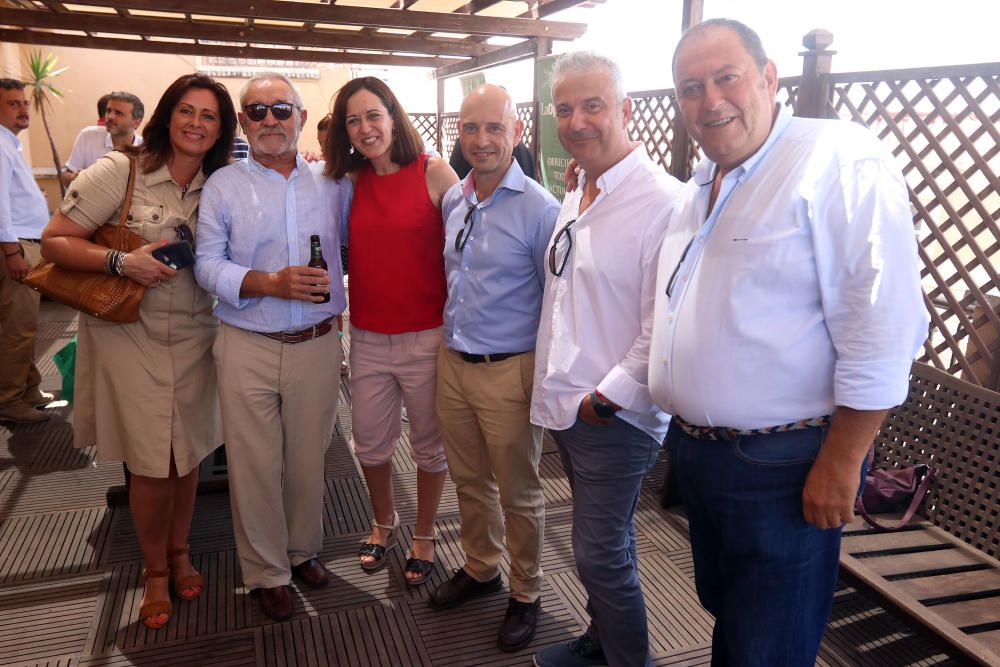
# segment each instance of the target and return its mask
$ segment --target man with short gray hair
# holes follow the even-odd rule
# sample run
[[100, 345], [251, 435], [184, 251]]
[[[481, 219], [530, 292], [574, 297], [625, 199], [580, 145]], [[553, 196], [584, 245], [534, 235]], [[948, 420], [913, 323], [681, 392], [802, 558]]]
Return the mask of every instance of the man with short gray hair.
[[538, 667], [568, 667], [606, 664], [636, 666], [650, 664], [645, 605], [638, 575], [633, 518], [643, 477], [656, 460], [669, 420], [652, 402], [646, 383], [656, 275], [655, 265], [679, 183], [649, 159], [643, 146], [633, 146], [626, 131], [632, 108], [616, 63], [602, 56], [584, 52], [563, 55], [556, 61], [552, 77], [552, 94], [560, 142], [583, 169], [578, 189], [566, 195], [546, 254], [547, 276], [537, 343], [531, 421], [551, 431], [573, 490], [573, 549], [579, 576], [587, 591], [591, 623], [586, 633], [568, 644], [549, 647], [534, 656]]
[[[262, 612], [276, 620], [287, 620], [294, 612], [289, 585], [292, 575], [310, 587], [326, 586], [329, 576], [317, 557], [323, 537], [324, 456], [335, 426], [341, 350], [333, 320], [346, 306], [340, 262], [340, 226], [347, 214], [352, 190], [348, 180], [336, 181], [322, 176], [323, 164], [310, 165], [298, 153], [297, 143], [307, 116], [293, 83], [279, 74], [254, 76], [242, 90], [239, 120], [251, 147], [250, 157], [216, 171], [204, 185], [200, 205], [195, 272], [199, 284], [220, 299], [213, 312], [222, 323], [214, 349], [220, 384], [220, 402], [227, 453], [234, 529], [245, 586], [258, 594]], [[330, 271], [307, 266], [316, 240], [325, 249]]]
[[94, 164], [100, 157], [113, 150], [119, 150], [131, 146], [139, 146], [142, 142], [142, 136], [137, 130], [144, 116], [144, 105], [136, 95], [123, 91], [116, 91], [107, 95], [106, 108], [103, 125], [88, 126], [79, 132], [61, 178], [66, 186], [75, 179], [79, 172]]

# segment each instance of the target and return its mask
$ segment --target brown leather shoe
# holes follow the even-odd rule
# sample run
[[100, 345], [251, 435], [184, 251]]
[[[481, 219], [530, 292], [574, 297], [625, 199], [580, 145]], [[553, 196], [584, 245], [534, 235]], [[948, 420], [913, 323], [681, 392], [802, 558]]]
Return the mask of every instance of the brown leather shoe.
[[502, 587], [502, 582], [500, 574], [485, 582], [479, 582], [466, 573], [464, 568], [458, 568], [451, 579], [438, 586], [431, 594], [428, 599], [429, 606], [435, 610], [443, 610], [457, 606], [470, 599], [499, 591]]
[[52, 402], [55, 398], [53, 393], [43, 391], [39, 389], [34, 390], [26, 393], [22, 398], [22, 402], [23, 402], [36, 408], [41, 408]]
[[0, 421], [7, 421], [17, 423], [37, 423], [47, 421], [51, 415], [19, 401], [12, 404], [0, 408]]
[[264, 588], [258, 589], [260, 607], [262, 612], [269, 617], [277, 621], [284, 621], [289, 619], [293, 614], [293, 602], [290, 587], [286, 585], [269, 588]]
[[293, 576], [299, 579], [307, 585], [313, 588], [318, 588], [325, 587], [329, 582], [328, 573], [317, 558], [312, 558], [299, 564], [291, 568]]
[[508, 652], [516, 652], [527, 646], [534, 638], [540, 606], [540, 597], [530, 604], [510, 598], [506, 614], [498, 635], [497, 646], [502, 650]]

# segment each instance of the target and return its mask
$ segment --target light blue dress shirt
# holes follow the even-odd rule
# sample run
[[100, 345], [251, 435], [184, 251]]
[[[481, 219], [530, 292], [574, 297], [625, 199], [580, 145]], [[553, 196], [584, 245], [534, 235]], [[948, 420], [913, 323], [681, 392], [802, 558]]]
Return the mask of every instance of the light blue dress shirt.
[[46, 200], [34, 178], [31, 169], [23, 158], [21, 143], [17, 136], [5, 127], [0, 126], [0, 242], [15, 242], [19, 239], [39, 239], [42, 231], [50, 218]]
[[[446, 227], [444, 255], [448, 294], [444, 312], [444, 335], [447, 348], [474, 354], [492, 354], [522, 352], [534, 349], [539, 320], [545, 277], [546, 248], [559, 212], [559, 204], [551, 194], [534, 181], [526, 177], [518, 164], [514, 161], [492, 195], [482, 202], [477, 199], [474, 186], [474, 171], [449, 189], [443, 200], [442, 211]], [[456, 237], [462, 229], [469, 208], [475, 206], [468, 240], [461, 252], [456, 250]]]
[[[223, 322], [242, 329], [260, 332], [298, 331], [342, 312], [346, 306], [340, 252], [340, 223], [348, 214], [353, 191], [349, 178], [335, 181], [322, 175], [323, 162], [309, 164], [300, 155], [289, 179], [250, 158], [236, 162], [215, 172], [207, 181], [202, 191], [196, 239], [195, 275], [200, 285], [219, 299], [213, 313]], [[319, 234], [330, 277], [332, 298], [325, 304], [269, 297], [241, 298], [239, 290], [248, 271], [275, 272], [290, 266], [305, 266], [310, 260], [310, 237]]]

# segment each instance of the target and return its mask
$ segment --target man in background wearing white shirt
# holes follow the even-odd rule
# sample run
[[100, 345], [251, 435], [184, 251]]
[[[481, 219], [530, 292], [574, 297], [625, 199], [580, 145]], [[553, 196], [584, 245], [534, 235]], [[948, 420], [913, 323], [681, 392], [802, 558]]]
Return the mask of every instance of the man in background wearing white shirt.
[[137, 130], [144, 116], [144, 106], [141, 100], [133, 94], [121, 91], [109, 93], [104, 125], [88, 126], [79, 132], [61, 178], [65, 186], [73, 181], [79, 172], [95, 163], [98, 159], [110, 151], [141, 144], [142, 139]]
[[26, 274], [40, 259], [40, 235], [50, 216], [46, 202], [21, 152], [22, 146], [16, 135], [28, 128], [30, 120], [29, 102], [22, 81], [0, 77], [0, 250], [4, 254], [0, 264], [0, 420], [18, 423], [35, 423], [47, 420], [50, 415], [35, 408], [50, 401], [54, 396], [38, 389], [42, 378], [34, 362], [34, 347], [38, 323], [40, 295], [22, 283]]
[[534, 656], [538, 667], [611, 664], [633, 666], [650, 664], [645, 606], [638, 576], [633, 518], [642, 479], [657, 458], [669, 418], [653, 404], [647, 388], [649, 338], [652, 326], [656, 263], [672, 204], [681, 185], [650, 160], [641, 146], [633, 149], [626, 130], [633, 104], [625, 94], [620, 71], [614, 62], [594, 54], [582, 52], [562, 55], [553, 66], [552, 85], [560, 142], [583, 169], [578, 189], [566, 194], [547, 253], [547, 275], [537, 342], [531, 422], [551, 429], [573, 491], [573, 549], [579, 576], [588, 593], [591, 623], [586, 633], [568, 644], [549, 647]]
[[649, 378], [653, 398], [672, 416], [680, 432], [670, 454], [688, 514], [698, 593], [704, 607], [715, 616], [712, 664], [771, 667], [814, 665], [837, 580], [841, 527], [851, 520], [867, 452], [888, 409], [906, 398], [910, 365], [927, 334], [928, 315], [922, 299], [917, 252], [905, 183], [890, 154], [865, 127], [844, 121], [793, 118], [788, 108], [776, 106], [777, 73], [754, 32], [739, 22], [717, 19], [697, 25], [683, 36], [674, 54], [674, 79], [684, 124], [705, 155], [679, 198], [660, 257]]

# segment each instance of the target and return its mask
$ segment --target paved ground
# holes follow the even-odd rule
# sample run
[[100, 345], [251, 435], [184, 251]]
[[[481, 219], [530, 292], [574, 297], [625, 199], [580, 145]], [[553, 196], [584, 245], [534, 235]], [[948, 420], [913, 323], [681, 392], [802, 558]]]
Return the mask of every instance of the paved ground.
[[[455, 488], [448, 482], [438, 524], [443, 537], [430, 587], [411, 589], [401, 574], [415, 519], [415, 470], [403, 446], [395, 458], [399, 511], [403, 524], [401, 548], [392, 549], [389, 566], [376, 574], [363, 573], [356, 564], [356, 548], [366, 535], [370, 512], [363, 480], [346, 443], [350, 433], [349, 382], [343, 382], [338, 427], [326, 459], [325, 540], [321, 558], [333, 575], [330, 586], [320, 591], [299, 591], [294, 619], [279, 625], [262, 616], [242, 585], [233, 540], [226, 493], [200, 495], [190, 539], [194, 563], [206, 576], [206, 593], [194, 603], [175, 601], [175, 615], [166, 629], [149, 632], [138, 621], [141, 561], [127, 507], [106, 505], [107, 488], [123, 483], [120, 464], [95, 464], [93, 451], [72, 449], [71, 407], [52, 407], [53, 419], [45, 425], [12, 428], [0, 423], [0, 665], [67, 666], [74, 665], [349, 666], [456, 665], [530, 665], [533, 649], [572, 638], [584, 627], [582, 590], [574, 572], [570, 542], [571, 495], [554, 448], [548, 442], [542, 463], [548, 511], [545, 540], [543, 610], [535, 644], [519, 654], [504, 654], [493, 645], [507, 599], [505, 591], [448, 612], [433, 613], [426, 605], [427, 592], [461, 565]], [[657, 491], [663, 468], [660, 463], [648, 478], [636, 519], [642, 578], [649, 609], [649, 630], [657, 665], [709, 665], [712, 618], [697, 604], [684, 518], [658, 508]], [[951, 664], [889, 615], [846, 587], [839, 590], [818, 665], [896, 666]], [[45, 303], [37, 351], [46, 390], [57, 390], [61, 383], [51, 358], [77, 331], [74, 311]]]

